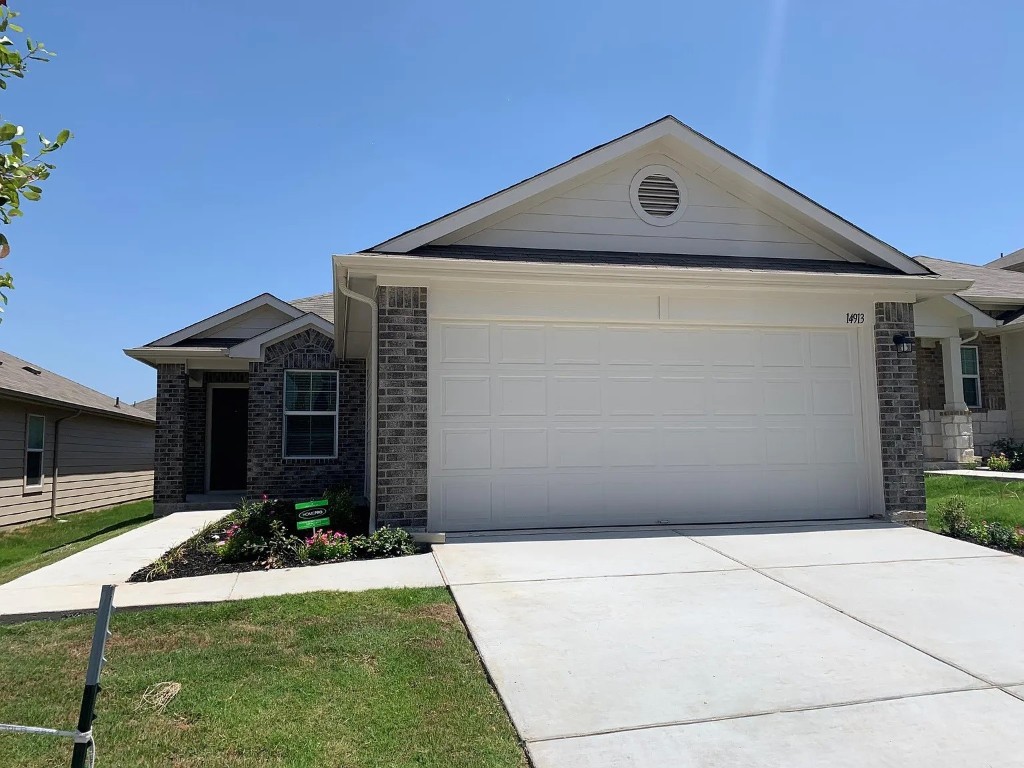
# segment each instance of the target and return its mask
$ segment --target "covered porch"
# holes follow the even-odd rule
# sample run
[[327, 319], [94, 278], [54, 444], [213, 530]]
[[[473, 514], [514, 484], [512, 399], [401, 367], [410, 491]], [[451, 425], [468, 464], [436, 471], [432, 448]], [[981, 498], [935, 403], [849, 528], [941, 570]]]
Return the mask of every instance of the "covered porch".
[[998, 325], [997, 321], [956, 296], [928, 300], [915, 306], [915, 330], [917, 338], [917, 366], [923, 451], [926, 469], [951, 469], [972, 463], [989, 453], [994, 442], [1009, 435], [1011, 430], [1010, 415], [1007, 409], [1000, 336], [990, 334]]

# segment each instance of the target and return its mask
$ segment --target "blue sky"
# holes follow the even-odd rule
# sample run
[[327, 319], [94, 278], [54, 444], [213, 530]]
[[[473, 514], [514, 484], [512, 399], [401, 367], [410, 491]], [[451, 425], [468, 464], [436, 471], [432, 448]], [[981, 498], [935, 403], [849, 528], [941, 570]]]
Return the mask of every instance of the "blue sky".
[[0, 348], [129, 401], [154, 394], [155, 372], [119, 351], [151, 340], [266, 290], [288, 300], [330, 289], [330, 253], [358, 251], [669, 113], [905, 252], [981, 263], [1024, 245], [1024, 104], [1023, 5], [1014, 2], [876, 1], [719, 0], [715, 2], [392, 2], [181, 0], [176, 2], [12, 0], [30, 34], [60, 55], [2, 94], [3, 118], [23, 124], [31, 135], [71, 128], [77, 138], [55, 157], [58, 169], [25, 217], [6, 229], [15, 251], [5, 264], [17, 281], [0, 333]]

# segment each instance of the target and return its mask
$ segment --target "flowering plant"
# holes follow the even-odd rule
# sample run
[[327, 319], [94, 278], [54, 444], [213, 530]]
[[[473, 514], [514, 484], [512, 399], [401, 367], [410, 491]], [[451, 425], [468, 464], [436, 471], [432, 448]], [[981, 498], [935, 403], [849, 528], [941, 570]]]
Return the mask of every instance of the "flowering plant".
[[310, 559], [323, 561], [328, 560], [347, 559], [351, 554], [351, 547], [347, 535], [341, 532], [326, 530], [314, 530], [313, 535], [304, 540]]

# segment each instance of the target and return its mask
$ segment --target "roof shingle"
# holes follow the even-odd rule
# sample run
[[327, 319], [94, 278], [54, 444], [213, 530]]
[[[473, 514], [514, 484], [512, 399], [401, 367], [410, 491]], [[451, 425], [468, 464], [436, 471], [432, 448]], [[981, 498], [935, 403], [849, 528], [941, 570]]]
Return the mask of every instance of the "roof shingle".
[[116, 400], [90, 388], [0, 350], [0, 396], [5, 395], [50, 403], [55, 405], [84, 410], [139, 421], [155, 423], [154, 415], [122, 402], [118, 404]]

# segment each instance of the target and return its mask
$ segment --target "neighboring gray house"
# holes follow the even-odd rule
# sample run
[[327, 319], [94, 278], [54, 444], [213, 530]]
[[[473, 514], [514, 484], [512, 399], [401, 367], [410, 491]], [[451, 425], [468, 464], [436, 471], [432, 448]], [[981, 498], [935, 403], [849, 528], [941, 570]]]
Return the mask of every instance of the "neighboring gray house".
[[970, 286], [949, 297], [933, 299], [915, 306], [916, 332], [919, 340], [918, 367], [925, 460], [930, 467], [952, 467], [990, 454], [994, 442], [1001, 439], [1024, 440], [1024, 273], [1024, 249], [982, 266], [918, 256], [918, 262], [944, 277], [971, 282]]
[[210, 491], [301, 498], [345, 482], [369, 498], [375, 521], [429, 531], [875, 517], [921, 524], [924, 518], [922, 430], [914, 337], [916, 306], [946, 300], [932, 329], [949, 346], [960, 315], [977, 310], [951, 293], [968, 290], [971, 280], [944, 278], [668, 116], [477, 202], [358, 253], [335, 256], [332, 293], [291, 302], [266, 293], [127, 353], [157, 368], [156, 505], [161, 512], [207, 503]]
[[7, 353], [0, 352], [0, 527], [147, 498], [152, 495], [155, 419], [149, 414]]

